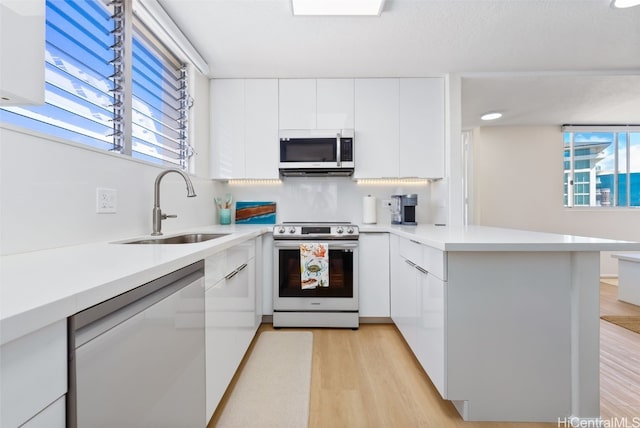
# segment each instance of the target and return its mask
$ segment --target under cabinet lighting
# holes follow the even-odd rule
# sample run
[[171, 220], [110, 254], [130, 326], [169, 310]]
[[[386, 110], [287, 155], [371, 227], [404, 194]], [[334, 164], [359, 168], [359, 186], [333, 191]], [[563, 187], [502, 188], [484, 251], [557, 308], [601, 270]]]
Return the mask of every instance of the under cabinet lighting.
[[298, 16], [378, 16], [381, 14], [385, 0], [291, 0], [292, 9], [293, 15]]
[[383, 178], [379, 179], [357, 179], [357, 184], [366, 185], [425, 185], [434, 180], [429, 179], [415, 178]]
[[611, 5], [611, 7], [616, 8], [627, 8], [640, 5], [640, 0], [612, 0]]
[[279, 179], [230, 179], [227, 184], [234, 185], [278, 185], [283, 182]]

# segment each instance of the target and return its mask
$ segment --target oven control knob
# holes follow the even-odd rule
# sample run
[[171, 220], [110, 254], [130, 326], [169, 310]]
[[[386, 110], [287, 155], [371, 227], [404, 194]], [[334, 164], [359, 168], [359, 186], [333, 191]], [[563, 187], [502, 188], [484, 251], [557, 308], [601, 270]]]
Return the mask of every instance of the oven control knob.
[[349, 227], [347, 230], [348, 235], [349, 234], [353, 234], [354, 232], [354, 231], [353, 227]]
[[280, 227], [278, 230], [278, 233], [282, 234], [285, 233], [285, 229], [284, 227]]
[[295, 227], [290, 227], [289, 232], [290, 234], [294, 234], [296, 230]]
[[342, 234], [343, 233], [343, 229], [342, 227], [338, 227], [336, 230], [336, 231], [338, 234]]

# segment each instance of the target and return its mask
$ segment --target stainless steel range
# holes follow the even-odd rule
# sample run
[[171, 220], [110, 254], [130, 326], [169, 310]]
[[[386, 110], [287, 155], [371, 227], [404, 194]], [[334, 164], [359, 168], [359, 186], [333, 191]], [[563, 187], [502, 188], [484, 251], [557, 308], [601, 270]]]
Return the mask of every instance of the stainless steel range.
[[312, 223], [296, 222], [275, 225], [273, 230], [274, 246], [274, 306], [273, 323], [274, 327], [328, 327], [359, 328], [358, 300], [358, 247], [359, 231], [358, 226], [347, 223]]

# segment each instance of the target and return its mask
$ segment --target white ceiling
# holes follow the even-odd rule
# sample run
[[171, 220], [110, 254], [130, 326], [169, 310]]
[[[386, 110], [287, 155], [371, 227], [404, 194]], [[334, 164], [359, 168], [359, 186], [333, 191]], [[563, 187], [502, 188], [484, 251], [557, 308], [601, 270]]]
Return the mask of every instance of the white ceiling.
[[627, 9], [611, 9], [609, 0], [387, 0], [381, 17], [292, 17], [289, 0], [158, 0], [209, 64], [211, 77], [394, 77], [427, 76], [458, 73], [463, 77], [463, 128], [479, 126], [478, 115], [490, 110], [502, 109], [505, 116], [494, 125], [541, 125], [571, 123], [640, 123], [640, 6]]

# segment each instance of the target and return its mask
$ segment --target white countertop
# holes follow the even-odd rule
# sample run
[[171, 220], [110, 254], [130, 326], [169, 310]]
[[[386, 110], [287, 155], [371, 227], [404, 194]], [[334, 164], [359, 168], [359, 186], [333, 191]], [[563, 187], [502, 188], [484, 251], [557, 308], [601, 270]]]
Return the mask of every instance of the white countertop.
[[[231, 226], [202, 227], [183, 232], [228, 233], [231, 235], [200, 243], [177, 245], [123, 245], [111, 242], [103, 242], [4, 256], [0, 257], [0, 345], [52, 323], [164, 275], [271, 230], [269, 226]], [[149, 239], [149, 235], [131, 238]], [[173, 236], [181, 233], [172, 233], [165, 236]]]
[[611, 256], [620, 260], [633, 262], [640, 263], [640, 254], [636, 253], [630, 253], [632, 254], [626, 253], [628, 254], [615, 254]]
[[[154, 279], [264, 233], [273, 231], [270, 225], [240, 226], [231, 225], [196, 228], [182, 232], [231, 233], [227, 236], [206, 242], [182, 245], [121, 245], [110, 242], [103, 242], [38, 251], [0, 257], [0, 345], [10, 341]], [[389, 232], [446, 251], [640, 251], [640, 243], [477, 226], [459, 227], [446, 227], [430, 225], [409, 226], [387, 225], [360, 225], [361, 232]], [[143, 239], [149, 236], [137, 237]]]
[[360, 225], [360, 232], [389, 232], [444, 251], [636, 251], [640, 250], [640, 242], [635, 242], [588, 237], [546, 233], [482, 226], [446, 226], [424, 225], [413, 226], [391, 225]]

